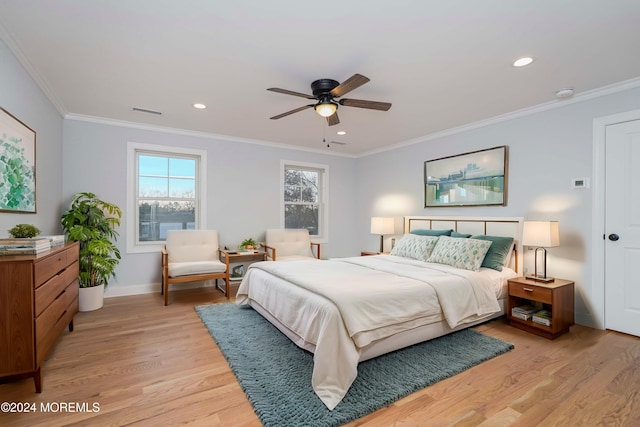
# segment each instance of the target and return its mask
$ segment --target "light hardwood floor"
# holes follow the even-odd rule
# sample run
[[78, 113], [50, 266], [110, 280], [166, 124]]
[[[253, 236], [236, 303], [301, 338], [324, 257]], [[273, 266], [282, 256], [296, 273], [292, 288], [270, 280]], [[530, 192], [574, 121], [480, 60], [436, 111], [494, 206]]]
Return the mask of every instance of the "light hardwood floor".
[[[193, 309], [195, 305], [228, 302], [220, 292], [212, 288], [171, 291], [169, 306], [164, 307], [160, 293], [106, 299], [104, 309], [76, 315], [74, 333], [65, 332], [43, 366], [43, 392], [36, 395], [31, 378], [0, 385], [0, 402], [36, 404], [36, 412], [19, 413], [0, 413], [0, 426], [136, 425], [147, 426], [195, 425], [208, 426], [260, 426], [259, 421], [221, 353]], [[514, 350], [418, 392], [348, 425], [351, 426], [590, 426], [640, 426], [640, 338], [575, 325], [570, 332], [552, 341], [512, 328], [500, 319], [477, 327], [482, 332], [515, 344]], [[68, 403], [99, 407], [96, 412], [62, 410], [61, 406]]]

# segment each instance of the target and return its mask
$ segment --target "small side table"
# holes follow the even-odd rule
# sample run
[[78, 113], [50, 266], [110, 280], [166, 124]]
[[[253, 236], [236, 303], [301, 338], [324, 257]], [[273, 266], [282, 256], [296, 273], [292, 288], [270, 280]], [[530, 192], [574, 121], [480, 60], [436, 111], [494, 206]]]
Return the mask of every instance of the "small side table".
[[220, 251], [220, 261], [226, 264], [227, 270], [227, 275], [228, 279], [225, 279], [225, 295], [229, 298], [230, 286], [230, 282], [238, 282], [242, 280], [242, 277], [230, 277], [230, 264], [244, 263], [248, 263], [260, 261], [266, 261], [266, 252], [257, 251], [249, 252], [238, 252], [230, 250], [222, 249]]
[[[549, 283], [538, 282], [521, 277], [508, 280], [508, 296], [507, 313], [508, 323], [512, 326], [531, 333], [550, 339], [554, 339], [567, 332], [574, 323], [574, 282], [569, 280], [557, 279]], [[518, 306], [535, 304], [540, 302], [543, 309], [551, 312], [551, 325], [549, 326], [528, 320], [523, 320], [512, 316], [512, 309]]]

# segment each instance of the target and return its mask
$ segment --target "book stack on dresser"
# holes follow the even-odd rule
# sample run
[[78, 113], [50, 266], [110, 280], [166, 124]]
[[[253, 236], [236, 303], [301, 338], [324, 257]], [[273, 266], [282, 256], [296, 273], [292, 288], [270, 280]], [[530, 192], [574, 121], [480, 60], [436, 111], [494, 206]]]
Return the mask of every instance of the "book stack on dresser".
[[0, 255], [34, 255], [45, 252], [51, 249], [51, 241], [47, 238], [35, 237], [37, 238], [10, 238], [0, 239]]

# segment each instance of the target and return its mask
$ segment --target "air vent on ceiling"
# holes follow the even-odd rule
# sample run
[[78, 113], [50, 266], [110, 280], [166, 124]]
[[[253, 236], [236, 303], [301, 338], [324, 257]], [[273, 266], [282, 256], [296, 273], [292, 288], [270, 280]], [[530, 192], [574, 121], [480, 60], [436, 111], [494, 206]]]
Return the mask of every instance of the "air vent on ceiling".
[[162, 115], [162, 112], [158, 111], [152, 110], [136, 107], [132, 107], [133, 112], [134, 111], [151, 114], [158, 115]]

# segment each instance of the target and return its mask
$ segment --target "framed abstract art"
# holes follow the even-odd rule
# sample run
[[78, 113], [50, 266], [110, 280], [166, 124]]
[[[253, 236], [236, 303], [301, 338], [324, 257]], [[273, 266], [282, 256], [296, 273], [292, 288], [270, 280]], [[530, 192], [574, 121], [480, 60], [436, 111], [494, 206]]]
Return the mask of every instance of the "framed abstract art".
[[36, 133], [30, 128], [3, 108], [0, 108], [0, 212], [13, 212], [36, 213], [36, 169], [35, 165]]

